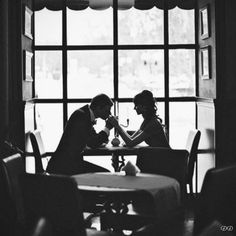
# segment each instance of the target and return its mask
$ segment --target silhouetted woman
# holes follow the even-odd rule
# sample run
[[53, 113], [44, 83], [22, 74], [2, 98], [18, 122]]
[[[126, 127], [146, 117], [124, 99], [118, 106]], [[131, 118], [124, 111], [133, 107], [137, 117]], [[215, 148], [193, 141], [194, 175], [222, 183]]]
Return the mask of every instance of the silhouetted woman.
[[126, 145], [131, 147], [139, 144], [144, 141], [150, 146], [157, 147], [165, 147], [169, 148], [170, 147], [163, 129], [162, 122], [161, 118], [156, 114], [157, 110], [156, 103], [154, 98], [152, 92], [144, 89], [141, 93], [137, 94], [134, 98], [134, 108], [138, 115], [142, 115], [144, 119], [140, 127], [133, 135], [129, 135], [119, 124], [116, 118], [112, 116], [109, 117], [108, 120], [116, 129], [121, 137], [124, 141]]

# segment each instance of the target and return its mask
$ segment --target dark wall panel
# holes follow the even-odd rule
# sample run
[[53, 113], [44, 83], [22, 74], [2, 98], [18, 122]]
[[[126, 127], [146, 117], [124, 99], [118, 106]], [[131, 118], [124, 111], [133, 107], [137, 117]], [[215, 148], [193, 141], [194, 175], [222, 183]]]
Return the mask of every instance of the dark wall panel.
[[[199, 70], [199, 77], [198, 81], [199, 85], [199, 97], [204, 98], [212, 99], [216, 98], [216, 60], [215, 39], [215, 5], [214, 0], [198, 0], [199, 14], [201, 9], [207, 6], [208, 7], [209, 19], [208, 23], [209, 25], [209, 37], [207, 38], [202, 39], [201, 37], [200, 30], [201, 30], [200, 13], [198, 18], [199, 20]], [[209, 54], [210, 64], [210, 79], [202, 79], [201, 74], [201, 62], [202, 64], [200, 52], [202, 47], [203, 48], [207, 46], [209, 46], [210, 50], [210, 56]]]

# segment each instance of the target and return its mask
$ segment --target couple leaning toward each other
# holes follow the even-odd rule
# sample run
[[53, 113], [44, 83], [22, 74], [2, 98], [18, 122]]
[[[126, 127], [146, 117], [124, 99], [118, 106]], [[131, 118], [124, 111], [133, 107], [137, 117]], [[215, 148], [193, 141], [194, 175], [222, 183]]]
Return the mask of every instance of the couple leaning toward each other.
[[[147, 90], [145, 90], [134, 97], [134, 108], [138, 115], [143, 115], [143, 121], [140, 127], [133, 135], [129, 135], [119, 124], [117, 119], [113, 116], [111, 116], [111, 108], [113, 104], [112, 100], [105, 94], [100, 94], [94, 97], [89, 105], [86, 105], [73, 112], [66, 125], [62, 137], [56, 150], [49, 161], [46, 171], [49, 173], [70, 175], [91, 172], [104, 172], [108, 171], [107, 169], [83, 160], [82, 152], [86, 146], [93, 148], [99, 147], [102, 143], [107, 142], [111, 130], [114, 126], [127, 146], [134, 146], [144, 141], [150, 146], [157, 147], [170, 147], [166, 138], [162, 125], [162, 121], [156, 113], [157, 111], [155, 100], [152, 93]], [[98, 134], [93, 127], [98, 117], [106, 121], [105, 126]]]

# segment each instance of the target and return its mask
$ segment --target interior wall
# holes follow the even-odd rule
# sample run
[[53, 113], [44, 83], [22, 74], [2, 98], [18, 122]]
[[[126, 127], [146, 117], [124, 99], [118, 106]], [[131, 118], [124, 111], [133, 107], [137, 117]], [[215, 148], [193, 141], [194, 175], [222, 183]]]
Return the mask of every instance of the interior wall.
[[2, 0], [0, 2], [0, 27], [1, 31], [0, 38], [0, 62], [1, 60], [0, 67], [0, 109], [1, 113], [0, 118], [0, 144], [2, 144], [0, 148], [1, 148], [6, 137], [6, 135], [8, 124], [9, 103], [8, 102], [8, 1]]
[[[23, 65], [22, 48], [24, 48], [23, 38], [22, 34], [23, 30], [22, 17], [22, 1], [16, 0], [0, 0], [0, 27], [1, 31], [0, 36], [0, 112], [0, 159], [4, 158], [9, 155], [13, 154], [13, 151], [7, 147], [4, 143], [5, 140], [9, 141], [21, 149], [24, 150], [25, 141], [24, 140], [25, 135], [24, 128], [24, 112], [25, 102], [22, 95]], [[0, 235], [8, 236], [12, 236], [15, 229], [14, 225], [15, 221], [15, 212], [7, 191], [3, 176], [3, 171], [0, 167]]]
[[236, 19], [236, 0], [225, 0], [223, 1], [216, 1], [216, 35], [217, 63], [216, 69], [217, 71], [217, 98], [215, 102], [216, 116], [216, 163], [218, 167], [234, 164], [236, 163], [236, 151], [235, 147], [236, 135], [236, 87], [236, 68], [235, 64], [236, 60], [236, 46], [235, 42], [236, 36], [236, 29], [235, 25]]
[[217, 90], [218, 98], [221, 99], [236, 100], [236, 68], [235, 64], [236, 60], [236, 46], [235, 42], [236, 38], [236, 29], [235, 25], [236, 21], [236, 13], [235, 15], [236, 7], [236, 0], [224, 0], [222, 1], [216, 1], [216, 27], [217, 31], [216, 38], [216, 46], [218, 51], [217, 62], [217, 83], [218, 81]]
[[[199, 75], [199, 100], [203, 99], [213, 102], [215, 114], [215, 157], [216, 167], [222, 167], [236, 163], [236, 152], [235, 148], [236, 132], [236, 92], [236, 68], [235, 64], [236, 58], [236, 46], [235, 42], [236, 34], [236, 29], [235, 25], [236, 19], [236, 0], [223, 0], [219, 1], [215, 0], [198, 0], [198, 7], [200, 9], [208, 4], [210, 11], [210, 37], [206, 39], [202, 39], [199, 35], [199, 44], [200, 48], [207, 46], [210, 46], [211, 50], [211, 59], [210, 63], [211, 67], [211, 79], [203, 81]], [[203, 113], [199, 112], [197, 120], [203, 120]], [[211, 117], [211, 111], [204, 111], [209, 113], [209, 117]], [[201, 65], [200, 57], [199, 55], [199, 65]], [[205, 119], [209, 119], [207, 115]]]
[[[211, 99], [215, 99], [217, 95], [216, 94], [216, 62], [215, 31], [215, 1], [213, 0], [200, 0], [198, 1], [199, 15], [198, 19], [199, 29], [199, 35], [198, 39], [199, 47], [199, 76], [198, 80], [199, 88], [199, 97], [202, 98]], [[210, 67], [209, 65], [210, 73], [210, 78], [208, 79], [203, 79], [201, 75], [202, 74], [201, 67], [201, 62], [202, 64], [200, 52], [201, 54], [201, 49], [206, 48], [204, 47], [209, 47], [210, 53]], [[207, 12], [209, 13], [208, 17], [209, 23], [208, 21], [209, 27], [209, 37], [207, 38], [202, 38], [201, 35], [200, 30], [201, 32], [200, 10], [202, 9], [207, 6], [209, 11]]]
[[[215, 137], [216, 133], [215, 116], [216, 118], [214, 101], [217, 97], [216, 88], [217, 83], [216, 72], [216, 49], [215, 14], [215, 0], [198, 0], [198, 13], [199, 35], [198, 39], [199, 47], [199, 52], [198, 56], [199, 60], [199, 79], [198, 77], [199, 92], [197, 100], [197, 127], [201, 132], [201, 136], [199, 146], [199, 151], [197, 163], [197, 180], [198, 192], [200, 192], [202, 184], [206, 171], [211, 168], [215, 167]], [[209, 58], [209, 63], [210, 75], [209, 79], [203, 79], [202, 75], [201, 64], [202, 63], [201, 56], [201, 49], [206, 48], [204, 47], [208, 47], [210, 51]], [[205, 38], [201, 38], [201, 31], [200, 10], [208, 6], [208, 14], [209, 37]]]
[[[26, 152], [32, 152], [32, 149], [31, 144], [29, 138], [29, 132], [33, 130], [34, 130], [34, 104], [33, 100], [34, 96], [33, 83], [35, 82], [26, 80], [25, 65], [25, 56], [26, 52], [32, 53], [33, 55], [33, 38], [26, 36], [24, 30], [24, 14], [26, 7], [30, 9], [32, 11], [33, 7], [32, 4], [32, 0], [21, 0], [22, 12], [22, 23], [23, 25], [21, 33], [22, 43], [22, 47], [21, 54], [23, 58], [22, 63], [23, 61], [23, 67], [24, 67], [21, 81], [22, 85], [22, 100], [24, 104], [23, 110], [24, 114], [24, 129], [23, 131], [25, 136], [24, 137], [24, 141], [25, 145], [24, 147]], [[34, 81], [34, 65], [33, 67], [34, 56], [32, 56], [31, 71], [32, 78]], [[31, 22], [31, 27], [32, 37], [33, 35], [33, 28], [34, 24], [33, 20], [33, 16], [32, 15]]]
[[[7, 154], [3, 143], [6, 137], [7, 132], [9, 111], [8, 96], [8, 1], [0, 0], [0, 27], [1, 31], [0, 36], [0, 90], [0, 146], [0, 159], [5, 157], [6, 153]], [[7, 195], [5, 194], [6, 190], [3, 179], [3, 173], [1, 167], [0, 170], [0, 226], [0, 235], [10, 235], [10, 230], [8, 226], [10, 219], [8, 210], [12, 208], [7, 209], [9, 206], [9, 201], [7, 201]]]
[[5, 149], [4, 140], [7, 140], [23, 150], [25, 149], [25, 131], [24, 124], [25, 106], [28, 110], [27, 99], [32, 99], [33, 95], [33, 83], [24, 80], [24, 50], [32, 51], [32, 40], [28, 38], [24, 35], [24, 9], [25, 5], [29, 6], [32, 10], [32, 0], [10, 0], [12, 1], [5, 0], [1, 0], [0, 9], [0, 25], [1, 29], [0, 40], [0, 57], [1, 61], [0, 66], [0, 109], [1, 113], [0, 120], [0, 153], [4, 153]]

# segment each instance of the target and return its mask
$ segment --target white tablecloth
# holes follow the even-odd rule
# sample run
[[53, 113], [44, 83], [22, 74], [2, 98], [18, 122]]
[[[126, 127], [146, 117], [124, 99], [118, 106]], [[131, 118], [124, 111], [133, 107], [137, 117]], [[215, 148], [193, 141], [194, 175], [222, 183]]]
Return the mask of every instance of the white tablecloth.
[[140, 173], [135, 176], [127, 176], [121, 172], [114, 173], [91, 173], [76, 175], [73, 176], [79, 186], [91, 186], [112, 188], [144, 190], [151, 194], [153, 197], [156, 210], [157, 217], [162, 217], [176, 210], [180, 205], [180, 187], [178, 182], [174, 179], [166, 176], [149, 174]]

